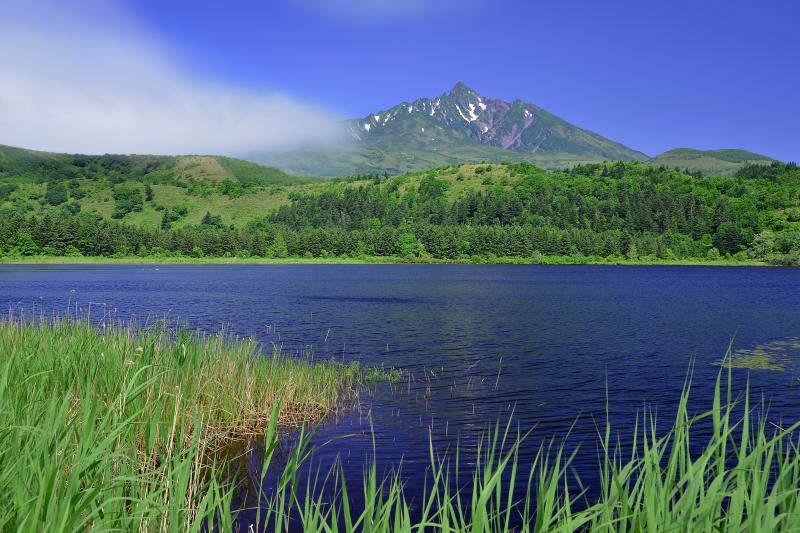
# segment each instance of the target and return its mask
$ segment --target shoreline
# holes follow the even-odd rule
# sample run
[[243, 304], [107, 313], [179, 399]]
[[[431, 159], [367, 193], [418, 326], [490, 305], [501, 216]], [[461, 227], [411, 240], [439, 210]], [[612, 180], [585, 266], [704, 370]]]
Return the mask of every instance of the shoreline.
[[392, 264], [427, 265], [595, 265], [618, 266], [714, 266], [737, 267], [764, 267], [777, 266], [762, 261], [750, 260], [741, 261], [733, 259], [707, 260], [701, 259], [639, 259], [559, 256], [545, 256], [537, 259], [520, 257], [498, 257], [471, 259], [408, 258], [388, 256], [346, 257], [298, 257], [276, 258], [201, 257], [127, 256], [120, 257], [60, 256], [29, 256], [27, 257], [0, 257], [0, 265], [99, 265], [156, 264], [160, 265], [181, 264], [214, 265], [369, 265]]

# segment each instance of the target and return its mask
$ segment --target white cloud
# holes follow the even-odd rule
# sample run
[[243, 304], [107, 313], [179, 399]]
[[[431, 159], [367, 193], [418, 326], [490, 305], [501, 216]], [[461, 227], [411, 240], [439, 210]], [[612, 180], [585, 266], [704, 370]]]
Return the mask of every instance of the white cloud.
[[186, 72], [169, 59], [168, 49], [131, 20], [117, 5], [107, 1], [74, 3], [34, 0], [21, 7], [8, 0], [0, 0], [0, 143], [44, 150], [91, 153], [212, 153], [233, 154], [256, 151], [285, 149], [311, 142], [321, 142], [335, 137], [338, 132], [336, 117], [326, 110], [279, 93], [262, 93], [199, 79]]

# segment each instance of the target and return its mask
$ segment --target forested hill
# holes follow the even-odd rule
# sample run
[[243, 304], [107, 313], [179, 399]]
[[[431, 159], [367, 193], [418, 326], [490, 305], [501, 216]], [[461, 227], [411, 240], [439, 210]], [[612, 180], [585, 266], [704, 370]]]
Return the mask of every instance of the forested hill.
[[106, 218], [112, 217], [145, 224], [159, 224], [164, 219], [179, 223], [199, 223], [206, 210], [230, 210], [242, 196], [260, 195], [259, 200], [239, 207], [234, 211], [246, 215], [238, 223], [262, 214], [270, 205], [268, 192], [290, 185], [313, 183], [318, 179], [294, 176], [280, 170], [246, 161], [220, 156], [87, 155], [42, 152], [0, 145], [0, 209], [27, 212], [62, 210], [72, 213], [95, 212]]
[[547, 172], [525, 163], [518, 164], [448, 167], [323, 193], [298, 195], [267, 219], [271, 224], [303, 232], [315, 227], [380, 235], [382, 228], [407, 227], [419, 246], [414, 253], [430, 253], [438, 257], [455, 257], [477, 253], [520, 256], [535, 254], [574, 256], [583, 255], [607, 257], [712, 258], [722, 255], [793, 261], [800, 259], [800, 170], [793, 164], [752, 165], [742, 168], [734, 177], [708, 177], [645, 164], [621, 163], [579, 165], [568, 171]]
[[[800, 172], [795, 164], [747, 165], [732, 176], [707, 177], [643, 163], [615, 163], [581, 164], [566, 171], [548, 172], [527, 163], [448, 166], [396, 177], [375, 176], [278, 187], [243, 189], [226, 211], [213, 208], [220, 191], [208, 193], [183, 188], [181, 194], [202, 206], [195, 223], [187, 217], [144, 223], [132, 212], [115, 219], [99, 215], [88, 206], [69, 208], [73, 200], [51, 207], [45, 198], [25, 200], [39, 205], [38, 215], [19, 208], [18, 190], [3, 205], [0, 215], [0, 248], [4, 255], [60, 254], [111, 255], [264, 256], [268, 257], [389, 256], [482, 261], [503, 256], [533, 261], [543, 256], [596, 257], [640, 259], [713, 259], [721, 257], [762, 260], [782, 264], [800, 264]], [[167, 201], [155, 184], [150, 199], [142, 191], [136, 201], [146, 206]], [[270, 206], [258, 200], [265, 194], [271, 194]]]

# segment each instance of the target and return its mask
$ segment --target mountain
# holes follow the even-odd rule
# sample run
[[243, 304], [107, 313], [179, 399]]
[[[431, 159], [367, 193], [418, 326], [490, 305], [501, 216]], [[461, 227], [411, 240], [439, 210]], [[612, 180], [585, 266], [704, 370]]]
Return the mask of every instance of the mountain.
[[700, 171], [707, 175], [733, 174], [740, 168], [748, 164], [768, 164], [774, 160], [770, 157], [739, 149], [701, 150], [686, 148], [677, 148], [663, 153], [649, 160], [652, 165], [674, 167]]
[[300, 174], [326, 176], [387, 172], [391, 174], [422, 170], [434, 166], [471, 162], [529, 161], [545, 168], [554, 168], [573, 163], [612, 160], [644, 161], [648, 156], [593, 132], [577, 127], [533, 104], [517, 100], [510, 102], [483, 96], [459, 81], [450, 92], [435, 98], [424, 98], [402, 103], [359, 119], [347, 121], [344, 125], [348, 142], [333, 148], [256, 156], [257, 160]]

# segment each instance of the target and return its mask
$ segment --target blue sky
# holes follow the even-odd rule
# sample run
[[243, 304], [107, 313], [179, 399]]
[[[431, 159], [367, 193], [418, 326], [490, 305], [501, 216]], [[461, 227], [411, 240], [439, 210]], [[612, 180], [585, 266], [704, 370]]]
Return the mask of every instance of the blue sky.
[[166, 0], [136, 0], [137, 12], [178, 48], [191, 67], [221, 78], [256, 87], [269, 86], [322, 104], [349, 116], [361, 116], [404, 100], [441, 94], [460, 79], [485, 95], [533, 102], [571, 121], [652, 154], [680, 145], [702, 148], [742, 147], [786, 159], [800, 159], [800, 3], [793, 0], [707, 0], [656, 2], [637, 0], [578, 1], [504, 0], [421, 1], [407, 0], [296, 0], [201, 2]]
[[[659, 2], [626, 0], [588, 1], [496, 0], [229, 0], [225, 2], [170, 0], [78, 0], [67, 9], [52, 0], [31, 0], [28, 11], [0, 2], [0, 61], [29, 65], [0, 72], [0, 76], [16, 75], [17, 97], [0, 94], [0, 110], [40, 109], [43, 102], [52, 103], [34, 123], [30, 111], [0, 125], [0, 142], [50, 149], [141, 151], [234, 151], [258, 148], [246, 139], [267, 139], [264, 146], [273, 147], [280, 139], [303, 140], [324, 128], [330, 118], [359, 117], [405, 100], [441, 94], [461, 80], [486, 96], [531, 101], [570, 121], [652, 155], [680, 145], [701, 148], [745, 148], [786, 160], [800, 160], [800, 37], [796, 27], [800, 16], [800, 3], [790, 0], [753, 2], [708, 0]], [[93, 123], [97, 134], [89, 135], [85, 119], [65, 115], [64, 108], [84, 109], [83, 117], [99, 104]], [[31, 30], [2, 47], [8, 28]], [[143, 116], [162, 126], [163, 136], [144, 130]], [[74, 65], [63, 77], [52, 74], [53, 65]], [[30, 85], [43, 94], [39, 101], [30, 99]], [[59, 117], [58, 127], [49, 127], [53, 116]], [[44, 71], [48, 79], [30, 81]], [[222, 112], [214, 102], [228, 103]]]

